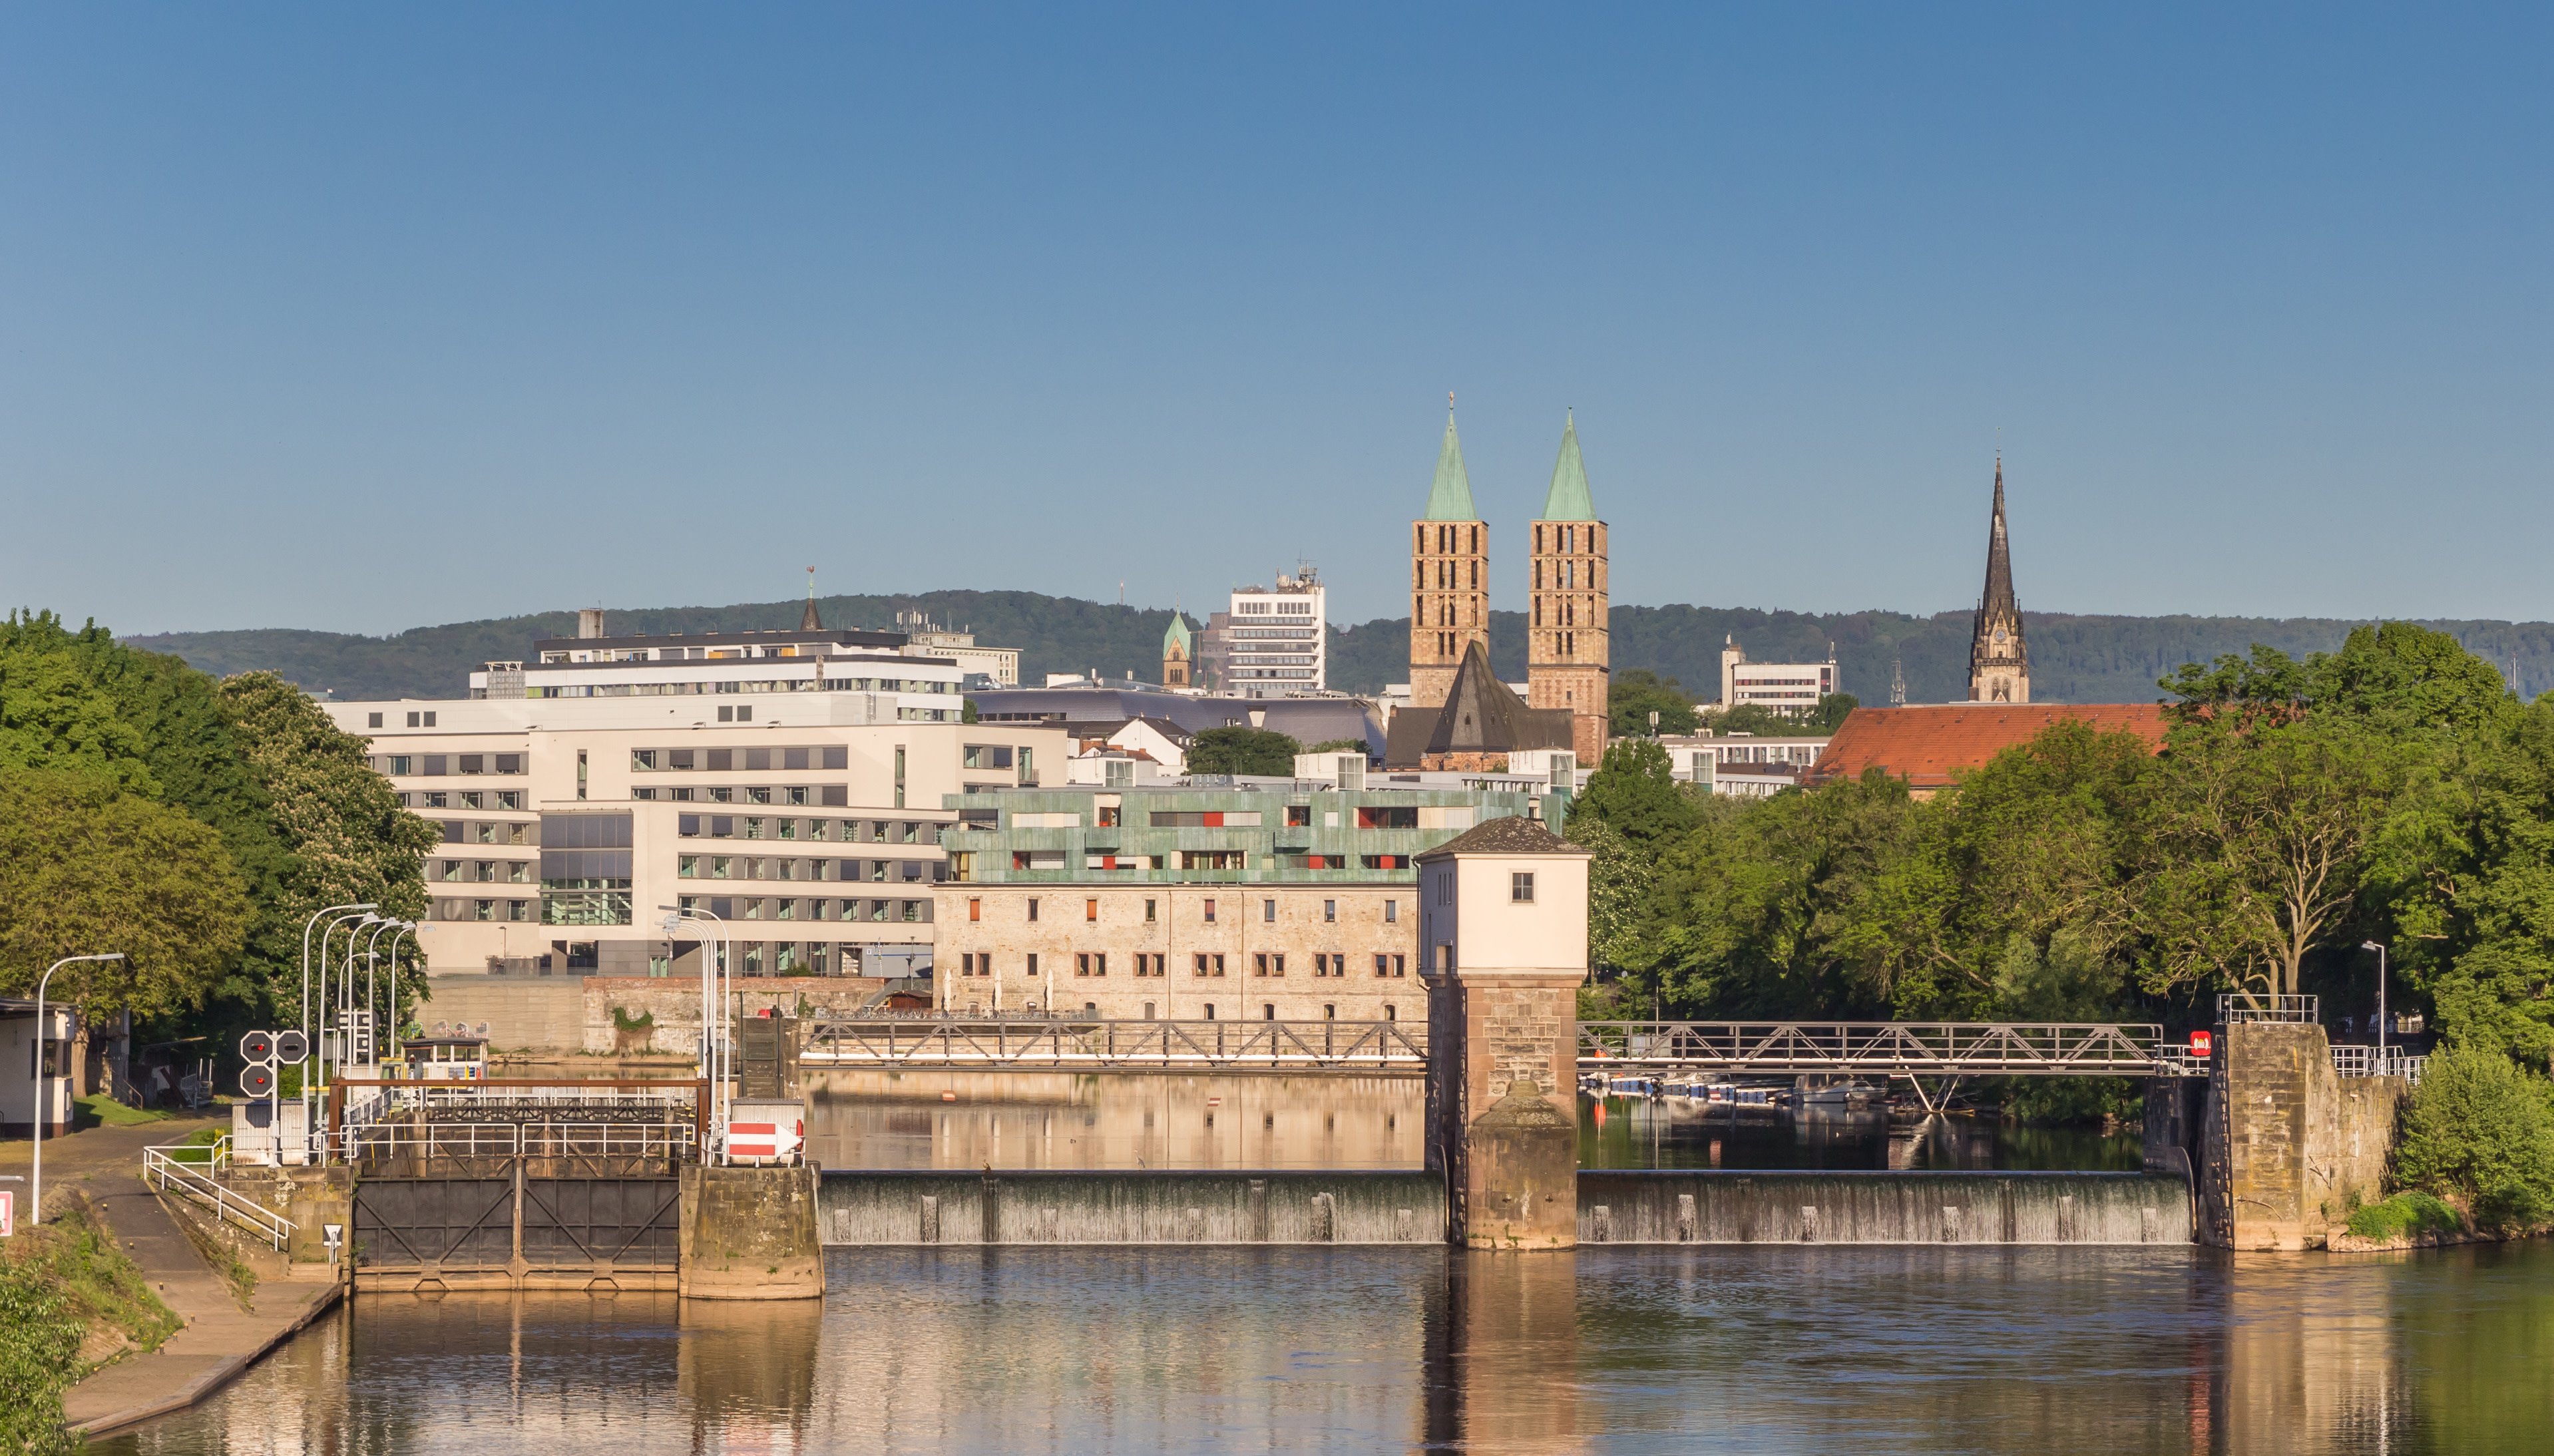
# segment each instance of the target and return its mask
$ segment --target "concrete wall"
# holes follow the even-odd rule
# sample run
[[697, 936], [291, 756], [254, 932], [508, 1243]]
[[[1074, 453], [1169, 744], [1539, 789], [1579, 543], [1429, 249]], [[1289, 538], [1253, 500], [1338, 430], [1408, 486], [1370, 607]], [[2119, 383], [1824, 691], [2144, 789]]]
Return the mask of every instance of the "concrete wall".
[[2407, 1084], [2400, 1078], [2340, 1078], [2333, 1069], [2327, 1037], [2320, 1026], [2245, 1022], [2222, 1029], [2212, 1069], [2200, 1172], [2201, 1241], [2237, 1249], [2297, 1250], [2325, 1247], [2329, 1228], [2343, 1218], [2353, 1199], [2373, 1202], [2383, 1196], [2382, 1177]]
[[573, 1051], [584, 1045], [582, 977], [562, 976], [522, 978], [452, 975], [428, 977], [429, 999], [417, 1005], [412, 1015], [430, 1032], [448, 1022], [456, 1029], [466, 1023], [474, 1032], [484, 1022], [494, 1048], [561, 1053]]
[[[700, 981], [669, 977], [589, 977], [581, 979], [581, 1030], [577, 1050], [598, 1054], [654, 1052], [658, 1054], [691, 1055], [698, 1044], [702, 1006]], [[782, 1016], [809, 1016], [828, 1011], [847, 1016], [889, 985], [884, 979], [828, 976], [732, 979], [734, 1016], [741, 1019], [768, 1012]], [[621, 1033], [614, 1013], [617, 1008], [632, 1019], [650, 1014], [654, 1021], [648, 1030]]]

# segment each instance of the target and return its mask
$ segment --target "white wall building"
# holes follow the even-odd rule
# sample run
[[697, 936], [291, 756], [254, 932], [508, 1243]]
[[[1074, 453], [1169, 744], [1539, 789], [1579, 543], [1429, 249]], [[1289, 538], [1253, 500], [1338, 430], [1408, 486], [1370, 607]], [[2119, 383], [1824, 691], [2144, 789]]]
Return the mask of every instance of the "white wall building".
[[1307, 563], [1297, 575], [1279, 575], [1275, 589], [1256, 586], [1232, 591], [1219, 652], [1212, 653], [1221, 664], [1222, 680], [1215, 686], [1228, 695], [1247, 697], [1282, 697], [1289, 693], [1327, 690], [1327, 634], [1326, 592], [1314, 567]]
[[419, 936], [433, 974], [698, 974], [697, 940], [663, 935], [659, 906], [681, 904], [724, 919], [739, 974], [906, 973], [929, 960], [931, 884], [946, 876], [944, 797], [1060, 778], [1072, 740], [1046, 726], [961, 723], [958, 663], [906, 656], [901, 634], [802, 630], [607, 638], [593, 613], [584, 637], [536, 642], [532, 660], [471, 674], [471, 699], [321, 704], [341, 729], [371, 738], [373, 761], [411, 810], [443, 826], [443, 842], [426, 862], [431, 911]]
[[1722, 655], [1720, 706], [1727, 709], [1750, 704], [1793, 716], [1805, 716], [1815, 712], [1820, 696], [1842, 691], [1832, 647], [1830, 659], [1822, 663], [1751, 663], [1731, 637], [1726, 640]]
[[943, 658], [956, 662], [965, 674], [988, 676], [998, 687], [1018, 687], [1020, 650], [978, 645], [972, 629], [949, 629], [934, 625], [923, 612], [912, 611], [897, 613], [898, 631], [906, 637], [905, 655]]
[[1768, 736], [1737, 733], [1723, 736], [1697, 735], [1664, 735], [1658, 740], [1670, 756], [1675, 780], [1705, 786], [1713, 793], [1739, 797], [1762, 797], [1798, 784], [1830, 742], [1829, 735]]

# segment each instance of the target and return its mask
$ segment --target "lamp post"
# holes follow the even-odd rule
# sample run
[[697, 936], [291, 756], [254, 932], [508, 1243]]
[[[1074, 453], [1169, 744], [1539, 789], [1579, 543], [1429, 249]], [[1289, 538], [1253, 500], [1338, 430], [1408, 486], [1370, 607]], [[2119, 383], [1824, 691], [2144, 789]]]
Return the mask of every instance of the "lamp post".
[[42, 1194], [42, 1145], [45, 1133], [45, 1094], [47, 1082], [43, 1054], [46, 1029], [45, 999], [52, 974], [67, 964], [83, 962], [120, 961], [125, 958], [124, 952], [64, 957], [51, 965], [40, 980], [36, 1001], [34, 1113], [31, 1223], [41, 1223], [43, 1215]]
[[704, 1008], [701, 1059], [703, 1076], [709, 1080], [713, 1122], [723, 1126], [726, 1045], [724, 1028], [726, 1013], [726, 951], [723, 920], [714, 913], [665, 905], [663, 926], [670, 940], [686, 918], [699, 923], [711, 934], [703, 943], [703, 974]]
[[[305, 923], [301, 947], [302, 989], [300, 1026], [306, 1037], [310, 1031], [310, 931], [323, 918], [373, 911], [379, 907], [371, 902], [326, 907], [312, 914]], [[321, 955], [324, 976], [325, 936], [322, 937]], [[334, 928], [335, 920], [331, 919], [330, 930]]]
[[2386, 1030], [2386, 947], [2372, 940], [2363, 942], [2362, 950], [2375, 951], [2380, 955], [2379, 1008], [2377, 1035], [2377, 1060], [2381, 1073]]
[[[364, 927], [380, 923], [384, 918], [375, 913], [367, 913], [355, 920], [349, 931], [337, 992], [337, 1003], [344, 1009], [351, 1009], [350, 991], [356, 936]], [[325, 955], [328, 934], [323, 932], [322, 941], [321, 973], [322, 1039], [316, 1044], [325, 1051], [330, 1045], [324, 1035], [326, 1029], [325, 1020], [330, 1002], [327, 992], [327, 967]], [[328, 1079], [330, 1060], [323, 1056], [319, 1064], [323, 1080]], [[335, 1063], [342, 1065], [345, 1049], [341, 1040], [335, 1047]]]
[[397, 1009], [397, 982], [399, 970], [397, 958], [398, 944], [403, 937], [413, 937], [418, 928], [416, 921], [401, 922], [402, 929], [393, 935], [390, 950], [389, 995], [386, 1010], [390, 1018], [391, 1028], [389, 1043], [392, 1054], [396, 1057], [400, 1054], [402, 1045]]
[[380, 1061], [381, 1041], [377, 1006], [378, 982], [378, 943], [385, 930], [394, 932], [394, 946], [398, 935], [406, 923], [395, 919], [381, 921], [366, 942], [365, 955], [367, 975], [364, 1016], [375, 1019], [371, 1028], [370, 1047], [376, 1065]]

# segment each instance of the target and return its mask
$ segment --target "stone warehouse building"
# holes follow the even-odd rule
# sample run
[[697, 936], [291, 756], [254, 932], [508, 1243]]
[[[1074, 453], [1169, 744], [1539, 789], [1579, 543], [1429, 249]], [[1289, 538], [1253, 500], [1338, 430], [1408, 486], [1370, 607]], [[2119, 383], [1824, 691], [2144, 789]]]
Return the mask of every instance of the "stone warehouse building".
[[1019, 789], [951, 796], [950, 880], [936, 886], [936, 996], [945, 1011], [1078, 1014], [1126, 1019], [1391, 1020], [1426, 1017], [1427, 992], [1417, 979], [1416, 858], [1489, 819], [1565, 817], [1568, 797], [1546, 780], [1494, 775], [1363, 775], [1361, 762], [1328, 778], [1235, 780], [1232, 787]]
[[408, 808], [443, 827], [443, 842], [426, 862], [432, 910], [418, 936], [433, 973], [697, 975], [699, 941], [663, 935], [659, 906], [681, 904], [725, 920], [740, 975], [913, 975], [930, 966], [934, 883], [947, 876], [945, 800], [974, 790], [1019, 787], [1062, 776], [1071, 739], [1044, 725], [962, 725], [957, 662], [909, 655], [901, 634], [823, 630], [811, 609], [800, 630], [638, 637], [605, 637], [599, 614], [588, 614], [582, 637], [535, 642], [533, 659], [473, 673], [470, 699], [323, 704], [340, 728], [371, 738], [373, 761]]

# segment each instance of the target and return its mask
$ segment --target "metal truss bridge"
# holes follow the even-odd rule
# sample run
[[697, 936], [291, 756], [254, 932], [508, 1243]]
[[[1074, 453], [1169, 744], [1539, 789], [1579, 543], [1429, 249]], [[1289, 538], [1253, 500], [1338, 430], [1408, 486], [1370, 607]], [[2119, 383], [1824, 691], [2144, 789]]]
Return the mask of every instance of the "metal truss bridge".
[[1578, 1064], [1582, 1070], [1671, 1071], [1740, 1074], [1834, 1074], [1913, 1078], [1990, 1075], [2205, 1075], [2207, 1064], [2165, 1038], [2159, 1025], [2116, 1023], [1932, 1023], [1770, 1021], [1762, 1022], [1590, 1022], [1578, 1027]]
[[1214, 1068], [1330, 1069], [1414, 1073], [1428, 1066], [1427, 1031], [1423, 1023], [1344, 1021], [1084, 1020], [888, 1020], [807, 1023], [796, 1061], [805, 1067], [961, 1067], [1109, 1070]]

